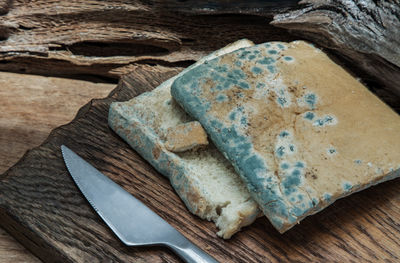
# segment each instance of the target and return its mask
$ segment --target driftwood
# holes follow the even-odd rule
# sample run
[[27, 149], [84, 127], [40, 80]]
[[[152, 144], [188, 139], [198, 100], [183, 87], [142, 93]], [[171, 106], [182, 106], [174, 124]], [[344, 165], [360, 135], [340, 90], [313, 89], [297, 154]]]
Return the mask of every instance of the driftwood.
[[[184, 5], [180, 8], [181, 12], [175, 10], [179, 3], [172, 1], [134, 1], [128, 0], [110, 1], [43, 1], [37, 0], [29, 1], [15, 0], [13, 1], [3, 1], [3, 13], [8, 12], [0, 17], [0, 56], [0, 70], [6, 70], [33, 73], [71, 76], [75, 74], [86, 74], [117, 79], [120, 75], [131, 71], [130, 65], [134, 63], [159, 64], [167, 66], [186, 66], [208, 53], [240, 38], [248, 38], [258, 42], [281, 39], [285, 41], [295, 39], [283, 29], [278, 29], [268, 25], [269, 21], [263, 17], [251, 15], [193, 15], [194, 11]], [[207, 10], [199, 13], [206, 14]]]
[[273, 40], [289, 41], [298, 38], [303, 38], [326, 48], [330, 54], [339, 58], [338, 62], [344, 65], [364, 81], [394, 107], [398, 107], [400, 94], [400, 42], [400, 5], [398, 0], [338, 0], [305, 0], [298, 2], [293, 0], [267, 1], [222, 0], [216, 1], [196, 0], [104, 0], [81, 1], [1, 0], [0, 5], [0, 70], [78, 77], [82, 75], [93, 75], [107, 81], [111, 81], [132, 70], [132, 66], [143, 64], [157, 64], [169, 67], [186, 66], [207, 53], [235, 40], [246, 37], [258, 43]]
[[82, 108], [74, 120], [69, 124], [56, 129], [42, 145], [28, 152], [20, 162], [0, 177], [0, 224], [44, 262], [178, 262], [178, 258], [165, 248], [157, 247], [140, 247], [132, 248], [124, 246], [107, 227], [78, 190], [67, 171], [61, 156], [60, 145], [66, 144], [100, 170], [138, 198], [186, 236], [221, 262], [324, 262], [328, 261], [345, 262], [399, 262], [400, 255], [400, 180], [395, 180], [381, 184], [338, 201], [323, 211], [302, 221], [299, 225], [282, 235], [275, 230], [265, 217], [260, 218], [227, 241], [217, 237], [215, 225], [190, 214], [166, 178], [159, 174], [107, 126], [107, 116], [109, 105], [112, 101], [121, 101], [129, 99], [141, 92], [152, 89], [163, 80], [176, 74], [182, 68], [174, 68], [167, 72], [158, 66], [151, 67], [143, 65], [130, 74], [123, 77], [118, 88], [107, 98], [93, 101]]

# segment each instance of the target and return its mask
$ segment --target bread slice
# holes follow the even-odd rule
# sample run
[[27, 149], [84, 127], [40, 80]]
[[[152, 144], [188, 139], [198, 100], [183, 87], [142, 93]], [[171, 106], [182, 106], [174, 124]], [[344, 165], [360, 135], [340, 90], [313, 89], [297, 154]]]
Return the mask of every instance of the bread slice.
[[378, 183], [398, 177], [400, 173], [400, 117], [359, 82], [315, 47], [302, 41], [296, 41], [291, 43], [275, 42], [267, 43], [235, 51], [212, 60], [180, 76], [173, 84], [171, 90], [173, 96], [192, 117], [200, 122], [218, 149], [227, 157], [246, 184], [253, 197], [274, 226], [281, 232], [285, 232], [305, 217], [319, 211], [338, 199]]
[[[213, 144], [209, 145], [204, 150], [174, 153], [166, 149], [166, 135], [169, 129], [192, 120], [174, 101], [170, 94], [170, 87], [176, 77], [168, 80], [152, 91], [141, 95], [126, 102], [116, 102], [111, 104], [108, 119], [110, 127], [135, 149], [140, 155], [152, 164], [159, 172], [168, 177], [172, 185], [187, 207], [191, 212], [205, 219], [214, 221], [219, 229], [218, 235], [224, 238], [229, 238], [242, 227], [252, 223], [260, 213], [257, 205], [230, 164], [218, 151]], [[240, 40], [217, 51], [202, 59], [179, 75], [189, 71], [208, 60], [243, 47], [254, 45], [249, 40]]]

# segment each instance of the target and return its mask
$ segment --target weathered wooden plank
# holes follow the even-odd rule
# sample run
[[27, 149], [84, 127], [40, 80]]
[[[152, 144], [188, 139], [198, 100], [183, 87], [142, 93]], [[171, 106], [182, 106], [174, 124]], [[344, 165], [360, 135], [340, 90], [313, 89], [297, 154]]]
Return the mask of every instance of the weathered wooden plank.
[[1, 228], [0, 229], [0, 262], [8, 263], [15, 262], [20, 262], [39, 263], [40, 261], [30, 253], [20, 244], [12, 237]]
[[[87, 81], [82, 81], [59, 78], [0, 72], [0, 173], [4, 173], [8, 168], [17, 162], [26, 151], [41, 144], [46, 138], [51, 130], [72, 120], [79, 108], [85, 103], [96, 97], [104, 97], [116, 86], [113, 84], [92, 83]], [[0, 262], [39, 262], [39, 260], [30, 253], [20, 244], [0, 227]]]
[[0, 223], [43, 260], [47, 262], [90, 262], [98, 260], [121, 262], [174, 262], [178, 259], [166, 249], [158, 248], [126, 248], [117, 240], [87, 203], [73, 183], [62, 161], [59, 146], [64, 143], [141, 200], [190, 239], [222, 262], [277, 262], [281, 261], [302, 262], [318, 262], [335, 261], [340, 262], [359, 261], [374, 262], [386, 260], [391, 261], [400, 261], [400, 195], [398, 191], [400, 180], [388, 182], [353, 195], [337, 202], [326, 210], [306, 219], [299, 225], [282, 235], [275, 231], [265, 218], [261, 218], [228, 241], [216, 237], [214, 224], [199, 219], [188, 212], [165, 178], [161, 176], [114, 133], [107, 127], [107, 112], [109, 104], [115, 100], [126, 100], [145, 90], [149, 90], [179, 70], [174, 70], [162, 74], [145, 66], [139, 67], [131, 74], [123, 78], [118, 88], [106, 99], [93, 101], [82, 109], [73, 122], [54, 131], [44, 144], [28, 152], [21, 161], [4, 175], [0, 185]]
[[392, 100], [399, 100], [400, 90], [397, 84], [400, 79], [400, 1], [370, 0], [302, 0], [298, 6], [295, 0], [273, 1], [250, 0], [196, 1], [156, 0], [144, 1], [136, 0], [102, 1], [98, 0], [82, 1], [5, 0], [0, 2], [0, 70], [67, 76], [92, 75], [116, 79], [122, 74], [128, 73], [130, 64], [135, 63], [158, 64], [172, 66], [185, 66], [212, 51], [241, 38], [248, 38], [258, 43], [273, 40], [287, 41], [296, 38], [305, 39], [327, 48], [329, 52], [340, 57], [348, 67], [373, 88], [379, 88], [381, 93]]
[[51, 130], [72, 120], [80, 106], [82, 106], [93, 98], [98, 98], [105, 97], [115, 86], [115, 84], [94, 83], [86, 81], [21, 74], [0, 72], [0, 173], [4, 173], [10, 166], [16, 163], [19, 159], [27, 150], [37, 146], [45, 140]]
[[[221, 8], [212, 12], [220, 15], [214, 16], [204, 15], [205, 10], [212, 11], [213, 9], [201, 8], [201, 3], [195, 5], [204, 11], [199, 14], [188, 13], [189, 3], [180, 4], [175, 1], [133, 1], [127, 0], [113, 1], [109, 0], [105, 1], [96, 0], [88, 1], [37, 1], [14, 0], [9, 2], [8, 9], [0, 18], [0, 70], [52, 75], [72, 76], [77, 75], [93, 75], [116, 79], [122, 74], [129, 73], [129, 64], [136, 63], [158, 64], [173, 66], [184, 66], [209, 53], [241, 38], [249, 38], [257, 42], [263, 42], [271, 39], [292, 40], [285, 30], [268, 25], [268, 20], [262, 17], [249, 14], [237, 15], [223, 15]], [[266, 7], [257, 11], [268, 10], [273, 7]], [[241, 10], [235, 7], [232, 11]]]

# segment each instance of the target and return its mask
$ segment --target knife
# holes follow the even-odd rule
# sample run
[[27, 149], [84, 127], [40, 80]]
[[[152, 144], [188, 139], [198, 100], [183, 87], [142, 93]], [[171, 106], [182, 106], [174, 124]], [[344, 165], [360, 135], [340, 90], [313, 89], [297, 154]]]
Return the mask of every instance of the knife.
[[67, 168], [73, 179], [78, 187], [94, 209], [115, 234], [125, 245], [130, 246], [159, 245], [168, 247], [172, 250], [186, 262], [217, 263], [217, 261], [187, 239], [174, 228], [141, 202], [91, 165], [63, 144], [61, 150]]

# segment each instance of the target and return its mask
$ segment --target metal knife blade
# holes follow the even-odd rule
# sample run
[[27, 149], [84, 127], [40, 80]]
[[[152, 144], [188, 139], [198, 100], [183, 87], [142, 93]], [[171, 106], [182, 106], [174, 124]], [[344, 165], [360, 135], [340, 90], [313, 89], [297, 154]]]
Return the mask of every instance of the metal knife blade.
[[68, 170], [76, 184], [91, 205], [104, 221], [112, 230], [123, 243], [129, 246], [154, 245], [164, 245], [169, 247], [183, 259], [187, 262], [218, 262], [189, 241], [175, 229], [150, 209], [130, 194], [67, 147], [63, 145], [61, 147], [63, 157]]

